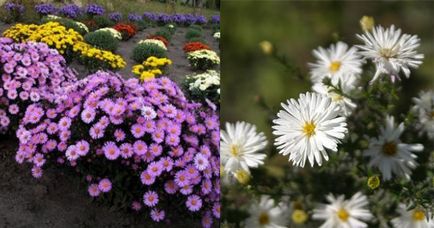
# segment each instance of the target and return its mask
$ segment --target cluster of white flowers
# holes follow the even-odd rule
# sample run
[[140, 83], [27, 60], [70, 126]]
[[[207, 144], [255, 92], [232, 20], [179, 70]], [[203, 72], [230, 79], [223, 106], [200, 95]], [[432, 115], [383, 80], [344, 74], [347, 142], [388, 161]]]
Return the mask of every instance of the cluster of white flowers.
[[[89, 30], [87, 26], [85, 24], [78, 21], [73, 20], [71, 19], [67, 19], [69, 20], [73, 23], [77, 25], [76, 26], [81, 28], [82, 29], [86, 31], [86, 33], [90, 31]], [[64, 19], [64, 18], [59, 16], [53, 15], [47, 15], [45, 18], [50, 21], [52, 20], [54, 21], [62, 19]]]
[[213, 38], [217, 39], [215, 40], [220, 40], [220, 32], [216, 32], [213, 34]]
[[[201, 90], [204, 91], [213, 86], [220, 86], [220, 74], [218, 71], [212, 70], [207, 70], [206, 72], [197, 74], [189, 75], [185, 77], [190, 81], [189, 85], [189, 89], [191, 90], [196, 88]], [[220, 89], [218, 89], [216, 93], [220, 94]]]
[[160, 47], [165, 50], [167, 50], [167, 48], [163, 41], [156, 39], [144, 39], [146, 40], [141, 40], [140, 39], [139, 44], [154, 44]]
[[216, 52], [211, 50], [202, 49], [200, 50], [189, 52], [187, 54], [187, 59], [192, 60], [202, 59], [206, 59], [214, 63], [215, 64], [220, 64], [220, 58]]
[[[422, 62], [424, 56], [416, 51], [420, 44], [419, 38], [415, 35], [402, 34], [401, 30], [392, 25], [389, 29], [378, 26], [356, 36], [365, 44], [350, 47], [341, 41], [333, 44], [327, 49], [320, 47], [313, 51], [313, 55], [317, 58], [316, 62], [309, 64], [313, 92], [301, 93], [298, 99], [290, 99], [281, 104], [282, 108], [277, 114], [277, 118], [273, 120], [273, 133], [276, 137], [274, 144], [281, 155], [289, 155], [289, 161], [295, 166], [304, 167], [307, 160], [313, 168], [316, 163], [320, 166], [329, 159], [328, 151], [338, 152], [338, 147], [352, 131], [347, 125], [347, 119], [357, 107], [356, 102], [351, 95], [362, 92], [363, 87], [359, 85], [365, 63], [371, 61], [375, 64], [376, 70], [369, 84], [388, 79], [393, 83], [402, 78], [398, 75], [402, 73], [407, 79], [410, 75], [410, 69], [416, 69]], [[380, 171], [384, 181], [403, 177], [409, 180], [413, 170], [418, 166], [416, 153], [425, 150], [422, 144], [407, 144], [401, 141], [401, 136], [405, 130], [404, 123], [395, 123], [394, 116], [384, 115], [385, 125], [379, 129], [379, 135], [369, 139], [369, 146], [361, 154], [370, 160], [366, 165]], [[250, 168], [256, 168], [264, 163], [266, 155], [261, 152], [268, 143], [262, 131], [258, 133], [254, 125], [243, 122], [238, 122], [234, 124], [226, 123], [226, 130], [221, 131], [221, 161], [224, 174], [232, 176], [242, 184], [246, 176], [250, 177]], [[344, 195], [336, 197], [331, 194], [326, 197], [328, 204], [320, 206], [313, 211], [312, 219], [325, 220], [321, 228], [369, 227], [367, 223], [375, 217], [368, 209], [368, 198], [359, 191], [347, 201]], [[259, 203], [254, 203], [250, 209], [250, 217], [245, 222], [247, 227], [286, 227], [288, 222], [277, 217], [288, 213], [288, 209], [266, 196], [262, 196]], [[434, 139], [434, 92], [421, 92], [419, 97], [413, 99], [415, 106], [411, 109], [418, 121], [417, 128], [427, 135], [430, 139]], [[418, 208], [410, 210], [408, 206], [401, 204], [397, 211], [400, 216], [392, 220], [391, 224], [396, 228], [434, 228], [434, 221], [430, 219], [427, 212]], [[225, 185], [234, 183], [224, 181]]]
[[115, 38], [119, 40], [122, 40], [122, 34], [118, 31], [116, 29], [110, 28], [106, 27], [108, 28], [102, 28], [95, 31], [96, 32], [108, 32]]
[[81, 28], [87, 32], [89, 32], [89, 30], [87, 26], [83, 23], [76, 21], [73, 22], [77, 25], [77, 26]]

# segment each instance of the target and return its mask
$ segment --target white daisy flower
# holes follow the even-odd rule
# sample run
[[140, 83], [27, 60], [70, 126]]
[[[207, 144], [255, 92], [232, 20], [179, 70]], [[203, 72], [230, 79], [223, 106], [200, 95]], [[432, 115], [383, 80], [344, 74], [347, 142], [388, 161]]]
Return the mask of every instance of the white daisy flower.
[[275, 201], [268, 196], [262, 195], [259, 202], [253, 202], [249, 209], [250, 216], [245, 223], [245, 227], [252, 228], [283, 228], [287, 226], [289, 220], [288, 218], [289, 216], [288, 207], [282, 202], [276, 205]]
[[[313, 85], [312, 90], [317, 93], [325, 95], [331, 98], [333, 102], [339, 105], [341, 109], [342, 115], [347, 116], [349, 116], [352, 112], [357, 106], [350, 98], [342, 95], [335, 92], [331, 86], [327, 86], [321, 82], [322, 83], [317, 83]], [[346, 94], [350, 94], [356, 87], [356, 81], [357, 81], [356, 77], [351, 77], [346, 80], [341, 81], [336, 85], [334, 86], [341, 88], [343, 93]]]
[[287, 104], [281, 103], [284, 110], [280, 110], [277, 116], [278, 118], [274, 120], [273, 134], [277, 136], [275, 143], [281, 154], [285, 155], [289, 155], [289, 160], [296, 166], [304, 167], [307, 158], [312, 167], [316, 163], [321, 166], [323, 158], [327, 161], [328, 159], [327, 149], [337, 152], [337, 146], [340, 140], [344, 138], [347, 131], [347, 126], [345, 117], [338, 117], [340, 110], [339, 106], [328, 97], [315, 93], [309, 93], [301, 94], [298, 100], [292, 99], [288, 100]]
[[336, 198], [331, 194], [327, 195], [327, 200], [330, 204], [323, 204], [318, 208], [314, 210], [313, 215], [313, 219], [322, 220], [326, 220], [319, 228], [358, 228], [369, 227], [365, 222], [370, 220], [373, 216], [367, 208], [368, 204], [368, 200], [366, 196], [359, 192], [354, 195], [349, 200], [345, 200], [345, 196], [341, 195]]
[[335, 84], [340, 80], [345, 80], [349, 77], [358, 77], [362, 72], [362, 66], [363, 62], [361, 58], [357, 52], [357, 48], [353, 47], [349, 48], [347, 44], [343, 42], [339, 42], [331, 45], [327, 50], [321, 47], [313, 51], [313, 54], [317, 59], [316, 63], [310, 63], [309, 65], [311, 68], [311, 80], [315, 83], [321, 82], [324, 78], [328, 77], [332, 79], [333, 84]]
[[262, 150], [266, 147], [267, 143], [264, 133], [260, 132], [258, 133], [255, 125], [244, 122], [237, 122], [234, 124], [230, 123], [226, 123], [226, 130], [221, 130], [221, 162], [224, 167], [225, 173], [235, 175], [239, 170], [243, 170], [249, 173], [249, 168], [255, 168], [262, 164], [266, 156], [265, 154], [257, 152]]
[[381, 26], [377, 26], [373, 30], [362, 35], [358, 35], [356, 36], [366, 44], [356, 46], [361, 50], [360, 54], [373, 61], [376, 66], [376, 72], [371, 82], [375, 81], [382, 74], [387, 74], [391, 76], [392, 81], [396, 78], [400, 79], [398, 73], [402, 70], [407, 79], [410, 75], [410, 68], [417, 68], [422, 62], [424, 55], [416, 53], [416, 50], [420, 44], [420, 39], [415, 35], [401, 34], [401, 29], [395, 29], [394, 24], [392, 26], [386, 29]]
[[421, 92], [418, 98], [413, 98], [415, 105], [412, 109], [413, 111], [416, 115], [419, 121], [418, 126], [422, 131], [427, 133], [427, 134], [430, 139], [434, 139], [434, 92], [432, 91], [429, 91], [425, 92]]
[[409, 208], [404, 204], [400, 204], [397, 210], [400, 215], [400, 216], [395, 218], [391, 220], [391, 222], [394, 228], [434, 228], [434, 220], [429, 218], [426, 214], [424, 210], [418, 208], [410, 210], [406, 209]]
[[392, 177], [392, 173], [400, 177], [405, 177], [410, 180], [411, 169], [413, 169], [418, 165], [416, 161], [417, 156], [411, 152], [418, 152], [423, 150], [423, 145], [419, 144], [408, 144], [402, 143], [399, 139], [404, 130], [404, 124], [400, 123], [397, 127], [393, 117], [387, 115], [385, 122], [385, 126], [381, 128], [381, 132], [379, 138], [371, 138], [370, 141], [369, 148], [363, 153], [370, 158], [369, 167], [377, 167], [381, 172], [384, 180], [390, 180]]

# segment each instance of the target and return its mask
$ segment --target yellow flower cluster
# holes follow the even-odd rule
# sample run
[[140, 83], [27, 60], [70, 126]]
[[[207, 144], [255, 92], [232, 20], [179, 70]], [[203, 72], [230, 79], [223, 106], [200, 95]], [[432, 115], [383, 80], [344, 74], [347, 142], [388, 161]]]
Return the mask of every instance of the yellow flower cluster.
[[159, 75], [163, 74], [163, 69], [167, 66], [172, 64], [172, 60], [165, 58], [159, 58], [152, 56], [145, 61], [141, 64], [133, 66], [132, 71], [134, 74], [140, 77], [140, 80], [144, 81], [147, 80], [152, 79]]
[[66, 53], [69, 50], [84, 58], [92, 58], [108, 65], [113, 69], [117, 69], [124, 68], [126, 64], [122, 57], [111, 52], [95, 48], [85, 42], [82, 36], [77, 32], [72, 29], [68, 29], [56, 22], [48, 22], [41, 25], [36, 25], [32, 24], [28, 25], [24, 24], [18, 24], [10, 28], [3, 33], [3, 36], [10, 38], [18, 42], [32, 41], [45, 43], [51, 47], [57, 49], [62, 54]]

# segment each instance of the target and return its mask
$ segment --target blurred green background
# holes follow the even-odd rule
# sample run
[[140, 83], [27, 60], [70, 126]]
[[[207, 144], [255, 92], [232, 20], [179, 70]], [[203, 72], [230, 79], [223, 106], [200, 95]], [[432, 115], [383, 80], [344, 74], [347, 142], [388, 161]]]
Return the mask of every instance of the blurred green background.
[[328, 47], [329, 44], [339, 39], [351, 45], [362, 43], [354, 35], [362, 32], [359, 21], [363, 15], [373, 16], [376, 23], [388, 27], [393, 24], [402, 29], [404, 33], [417, 34], [421, 39], [421, 45], [418, 50], [425, 55], [424, 63], [417, 70], [413, 70], [410, 78], [402, 81], [403, 89], [399, 110], [407, 111], [412, 98], [422, 89], [434, 89], [434, 1], [304, 1], [291, 2], [287, 1], [238, 1], [226, 0], [221, 3], [222, 29], [222, 105], [221, 115], [222, 123], [241, 120], [256, 124], [261, 131], [265, 131], [271, 140], [271, 128], [266, 120], [274, 117], [275, 112], [268, 112], [256, 102], [258, 96], [262, 97], [266, 103], [275, 111], [280, 108], [280, 103], [301, 93], [310, 90], [310, 80], [304, 81], [298, 79], [283, 66], [261, 52], [258, 43], [264, 40], [272, 42], [280, 53], [286, 55], [308, 80], [309, 70], [306, 63], [315, 61], [311, 51], [319, 46]]

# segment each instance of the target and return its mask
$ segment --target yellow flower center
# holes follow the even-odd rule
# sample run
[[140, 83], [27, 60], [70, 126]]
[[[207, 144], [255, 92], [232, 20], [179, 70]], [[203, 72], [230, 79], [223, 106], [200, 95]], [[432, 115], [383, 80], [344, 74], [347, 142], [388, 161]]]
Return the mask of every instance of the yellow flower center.
[[237, 180], [240, 184], [247, 184], [250, 180], [250, 175], [247, 171], [241, 169], [237, 171], [236, 171], [235, 175], [234, 175]]
[[335, 93], [331, 93], [330, 96], [332, 100], [332, 101], [337, 102], [341, 101], [341, 99], [342, 101], [344, 97], [342, 95]]
[[380, 180], [378, 176], [372, 176], [368, 178], [368, 182], [367, 183], [369, 187], [369, 188], [374, 189], [378, 188], [380, 184]]
[[389, 156], [392, 156], [396, 154], [397, 152], [397, 147], [395, 143], [391, 142], [386, 142], [383, 146], [383, 153]]
[[345, 222], [348, 220], [349, 216], [349, 214], [345, 209], [341, 208], [342, 209], [338, 210], [337, 215], [339, 219]]
[[306, 122], [304, 126], [303, 127], [303, 132], [304, 132], [306, 136], [310, 137], [315, 134], [315, 130], [316, 126], [312, 121], [310, 122]]
[[235, 145], [231, 145], [231, 151], [230, 151], [232, 156], [235, 157], [239, 157], [240, 153], [240, 148], [239, 146], [234, 144]]
[[291, 219], [292, 217], [293, 222], [297, 224], [301, 224], [305, 223], [306, 219], [307, 221], [308, 216], [306, 212], [304, 210], [296, 209], [292, 214]]
[[390, 58], [394, 58], [396, 55], [397, 54], [396, 51], [395, 51], [391, 48], [382, 48], [380, 51], [380, 55], [384, 58], [388, 59]]
[[333, 73], [337, 72], [340, 68], [341, 66], [341, 62], [339, 61], [332, 61], [329, 67], [329, 70]]
[[259, 216], [258, 220], [260, 225], [265, 225], [269, 224], [270, 220], [269, 216], [266, 212], [262, 212]]
[[418, 209], [416, 209], [413, 211], [412, 218], [415, 221], [420, 221], [425, 219], [425, 214], [422, 210]]

